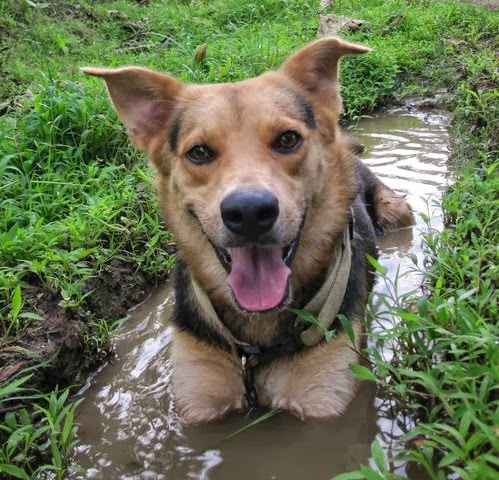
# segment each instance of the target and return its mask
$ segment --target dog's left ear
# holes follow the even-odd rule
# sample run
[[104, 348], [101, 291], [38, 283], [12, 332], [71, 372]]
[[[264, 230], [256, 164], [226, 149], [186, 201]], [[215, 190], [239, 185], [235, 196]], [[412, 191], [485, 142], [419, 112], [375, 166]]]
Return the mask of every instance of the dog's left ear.
[[366, 53], [372, 50], [367, 47], [347, 42], [335, 37], [331, 37], [315, 41], [301, 49], [289, 57], [282, 66], [280, 70], [304, 87], [310, 94], [320, 102], [326, 102], [332, 98], [332, 95], [337, 95], [338, 71], [339, 61], [341, 57], [345, 55]]

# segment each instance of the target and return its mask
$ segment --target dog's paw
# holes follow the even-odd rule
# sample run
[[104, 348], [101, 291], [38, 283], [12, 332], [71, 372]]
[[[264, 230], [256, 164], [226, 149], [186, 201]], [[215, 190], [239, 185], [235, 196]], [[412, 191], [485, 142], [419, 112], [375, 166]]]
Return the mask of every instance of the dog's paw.
[[277, 399], [272, 405], [273, 408], [288, 412], [304, 421], [318, 419], [327, 419], [337, 417], [343, 413], [355, 395], [352, 390], [344, 391], [340, 394], [333, 392], [326, 388], [319, 388], [314, 391], [308, 392], [307, 394]]
[[235, 402], [228, 399], [218, 398], [200, 398], [187, 398], [177, 399], [176, 404], [176, 408], [182, 423], [191, 425], [205, 423], [218, 420], [222, 418], [227, 414], [233, 411], [237, 411], [242, 409], [242, 402]]

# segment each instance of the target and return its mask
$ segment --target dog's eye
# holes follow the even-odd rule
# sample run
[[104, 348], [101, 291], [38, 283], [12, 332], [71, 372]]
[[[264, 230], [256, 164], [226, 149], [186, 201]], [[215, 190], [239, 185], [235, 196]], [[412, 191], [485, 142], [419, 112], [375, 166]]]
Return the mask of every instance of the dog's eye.
[[272, 148], [280, 153], [290, 153], [295, 151], [299, 148], [302, 143], [302, 139], [301, 135], [294, 131], [290, 130], [282, 133], [275, 139], [272, 145]]
[[186, 153], [186, 157], [192, 162], [198, 165], [208, 163], [214, 160], [216, 156], [215, 152], [205, 144], [200, 144], [193, 147]]

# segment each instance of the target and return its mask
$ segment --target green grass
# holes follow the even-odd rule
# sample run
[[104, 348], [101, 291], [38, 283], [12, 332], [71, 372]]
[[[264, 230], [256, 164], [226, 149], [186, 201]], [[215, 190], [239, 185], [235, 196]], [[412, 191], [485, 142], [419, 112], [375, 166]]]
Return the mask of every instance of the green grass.
[[[497, 428], [499, 405], [497, 390], [499, 383], [499, 367], [497, 294], [494, 284], [497, 278], [498, 245], [497, 220], [498, 216], [496, 162], [491, 162], [488, 166], [468, 164], [444, 198], [444, 207], [447, 217], [447, 228], [441, 233], [428, 234], [425, 239], [427, 259], [432, 265], [424, 271], [426, 295], [415, 292], [389, 299], [377, 296], [384, 308], [372, 310], [372, 338], [376, 343], [366, 351], [373, 363], [381, 396], [392, 399], [398, 411], [404, 412], [416, 420], [416, 427], [405, 435], [402, 451], [393, 459], [413, 462], [424, 468], [429, 478], [444, 479], [453, 474], [463, 479], [494, 479], [497, 474], [499, 443]], [[390, 284], [390, 291], [396, 292], [396, 279], [385, 278], [381, 268], [380, 276]], [[341, 478], [371, 478], [352, 475]], [[400, 478], [388, 474], [385, 478]]]
[[[379, 298], [393, 324], [393, 328], [373, 328], [375, 345], [366, 352], [372, 360], [381, 395], [391, 399], [398, 409], [416, 420], [416, 427], [406, 434], [395, 458], [384, 458], [376, 441], [371, 448], [376, 469], [364, 466], [357, 471], [337, 476], [335, 480], [362, 479], [400, 479], [389, 467], [395, 461], [413, 462], [425, 471], [429, 478], [495, 479], [499, 465], [499, 402], [498, 397], [499, 375], [499, 330], [497, 304], [498, 227], [499, 207], [497, 199], [498, 179], [499, 98], [497, 64], [492, 52], [497, 46], [497, 17], [478, 10], [473, 19], [464, 13], [470, 7], [443, 5], [440, 10], [464, 32], [460, 35], [446, 28], [441, 29], [452, 41], [450, 45], [444, 42], [439, 46], [450, 53], [450, 58], [436, 58], [434, 66], [422, 70], [421, 85], [430, 92], [445, 85], [452, 95], [448, 104], [454, 115], [451, 126], [453, 172], [451, 185], [443, 196], [445, 228], [441, 233], [430, 232], [425, 238], [426, 253], [424, 295], [414, 293], [391, 299]], [[373, 324], [383, 320], [383, 313], [373, 311]], [[401, 86], [409, 91], [413, 88], [403, 76]], [[395, 289], [396, 279], [383, 278]], [[421, 18], [427, 26], [432, 24], [431, 18]], [[444, 21], [441, 16], [434, 15], [435, 23]], [[390, 359], [381, 353], [390, 351]]]
[[35, 285], [60, 293], [62, 306], [69, 309], [80, 308], [89, 292], [85, 290], [86, 282], [105, 268], [107, 263], [118, 255], [148, 272], [166, 272], [171, 263], [170, 256], [164, 253], [170, 241], [169, 236], [159, 223], [151, 187], [143, 182], [150, 176], [145, 162], [131, 149], [122, 128], [110, 120], [107, 99], [74, 82], [59, 82], [42, 89], [26, 109], [16, 111], [17, 117], [3, 117], [2, 125], [5, 136], [0, 146], [0, 174], [4, 180], [0, 193], [0, 241], [2, 245], [0, 276], [0, 313], [5, 334], [18, 334], [33, 318], [24, 311], [30, 307], [22, 301], [24, 291]]
[[79, 402], [68, 402], [69, 388], [61, 390], [57, 389], [49, 393], [44, 393], [26, 386], [37, 371], [47, 365], [45, 361], [37, 365], [16, 371], [10, 378], [10, 383], [0, 387], [0, 397], [3, 420], [0, 426], [2, 442], [0, 450], [0, 473], [4, 473], [2, 478], [19, 478], [25, 480], [49, 474], [55, 479], [62, 480], [68, 471], [67, 462], [76, 444], [75, 439], [77, 428], [74, 422], [75, 412]]
[[[300, 0], [159, 1], [62, 0], [41, 2], [6, 0], [0, 3], [0, 104], [9, 105], [0, 122], [0, 358], [7, 366], [0, 366], [0, 389], [14, 388], [0, 400], [0, 413], [6, 416], [9, 395], [32, 396], [6, 369], [20, 362], [27, 365], [40, 363], [29, 350], [21, 353], [17, 340], [44, 325], [50, 315], [38, 297], [60, 304], [57, 311], [79, 324], [85, 366], [109, 349], [113, 325], [118, 319], [90, 302], [97, 280], [122, 268], [129, 283], [145, 277], [150, 284], [166, 277], [173, 262], [170, 235], [161, 223], [146, 160], [131, 147], [99, 81], [82, 77], [79, 66], [138, 64], [169, 71], [186, 81], [205, 82], [234, 81], [278, 66], [288, 53], [315, 37], [320, 2]], [[334, 1], [334, 12], [369, 21], [361, 30], [343, 35], [374, 48], [371, 54], [343, 61], [342, 78], [346, 121], [350, 121], [404, 94], [428, 95], [444, 89], [455, 117], [452, 124], [453, 160], [457, 167], [453, 185], [443, 199], [448, 229], [427, 239], [428, 259], [427, 296], [408, 309], [401, 298], [397, 308], [401, 322], [390, 331], [379, 333], [378, 342], [396, 341], [397, 363], [389, 363], [372, 352], [380, 382], [407, 413], [418, 416], [419, 424], [403, 455], [423, 465], [434, 479], [453, 471], [463, 478], [486, 478], [497, 461], [497, 390], [497, 299], [494, 292], [497, 260], [497, 182], [498, 94], [497, 61], [498, 15], [471, 5], [453, 2], [369, 1]], [[65, 429], [67, 436], [58, 456], [57, 437], [45, 429], [40, 444], [32, 440], [37, 427], [59, 432], [62, 427], [53, 427], [44, 411], [28, 402], [19, 409], [9, 409], [8, 430], [2, 429], [0, 463], [20, 467], [29, 479], [41, 465], [63, 476], [73, 432], [72, 416]], [[393, 478], [375, 443], [373, 453], [379, 473], [366, 467], [349, 478]], [[41, 405], [64, 399], [56, 409], [71, 417], [71, 406], [62, 390], [47, 396]], [[207, 56], [203, 65], [193, 63], [194, 51], [201, 44], [207, 44]], [[30, 453], [45, 445], [46, 456]]]

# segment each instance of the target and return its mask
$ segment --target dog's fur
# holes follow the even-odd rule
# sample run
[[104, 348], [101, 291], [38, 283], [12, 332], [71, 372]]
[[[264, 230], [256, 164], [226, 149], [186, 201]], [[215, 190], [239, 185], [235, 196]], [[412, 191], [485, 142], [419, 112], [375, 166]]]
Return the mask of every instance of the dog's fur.
[[[263, 344], [293, 329], [296, 317], [287, 307], [302, 308], [321, 286], [335, 249], [353, 212], [352, 267], [340, 312], [348, 317], [356, 333], [357, 345], [361, 336], [360, 322], [372, 283], [365, 255], [376, 255], [374, 226], [389, 229], [411, 225], [413, 218], [406, 202], [384, 185], [351, 152], [351, 147], [336, 125], [341, 107], [337, 77], [339, 60], [342, 55], [366, 53], [370, 49], [334, 38], [314, 41], [288, 58], [279, 70], [233, 84], [195, 85], [183, 83], [171, 76], [136, 67], [113, 69], [85, 68], [83, 72], [101, 77], [106, 81], [111, 98], [135, 145], [147, 153], [157, 172], [158, 191], [166, 222], [178, 245], [176, 280], [175, 334], [172, 353], [174, 367], [173, 384], [177, 407], [184, 420], [191, 423], [218, 419], [231, 410], [247, 409], [239, 357], [231, 351], [220, 331], [209, 322], [193, 291], [193, 279], [211, 301], [223, 323], [237, 340], [254, 344]], [[256, 369], [255, 384], [261, 406], [288, 410], [302, 418], [323, 418], [340, 414], [353, 398], [357, 386], [348, 366], [358, 360], [347, 334], [340, 329], [334, 338], [264, 364]], [[284, 248], [296, 239], [300, 239], [289, 267], [291, 272], [283, 300], [269, 308], [243, 308], [228, 281], [228, 273], [220, 257], [220, 249], [278, 246]], [[221, 214], [221, 204], [231, 193], [255, 187], [271, 192], [278, 201], [278, 217], [270, 231], [250, 238], [231, 232]], [[282, 134], [290, 131], [298, 135], [299, 143], [289, 148]]]

